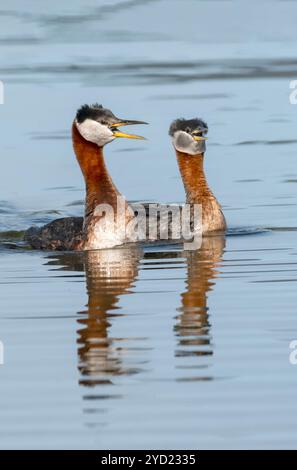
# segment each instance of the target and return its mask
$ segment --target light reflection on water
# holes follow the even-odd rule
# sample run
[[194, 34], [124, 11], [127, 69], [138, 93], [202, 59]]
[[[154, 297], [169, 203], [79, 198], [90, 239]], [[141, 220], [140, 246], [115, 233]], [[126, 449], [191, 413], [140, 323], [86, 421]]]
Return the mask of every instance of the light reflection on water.
[[[130, 447], [143, 447], [143, 435], [151, 447], [177, 446], [181, 439], [184, 447], [194, 447], [198, 440], [201, 447], [230, 446], [230, 439], [224, 430], [227, 425], [235, 446], [245, 447], [242, 435], [248, 427], [258, 426], [262, 434], [258, 441], [248, 434], [253, 446], [268, 446], [280, 438], [283, 446], [290, 442], [295, 408], [294, 390], [296, 379], [294, 368], [288, 364], [287, 348], [295, 323], [294, 303], [297, 267], [294, 231], [282, 231], [237, 236], [204, 238], [202, 248], [195, 252], [184, 252], [178, 247], [129, 247], [85, 253], [52, 253], [47, 254], [2, 250], [1, 291], [1, 337], [10, 351], [12, 367], [1, 369], [3, 387], [1, 393], [3, 422], [0, 426], [4, 446], [38, 447]], [[26, 418], [27, 439], [21, 444], [18, 432], [20, 415], [14, 413], [12, 422], [3, 410], [14, 406], [16, 399], [19, 404], [30, 402], [22, 411]], [[59, 445], [57, 429], [66, 418], [68, 422]], [[42, 425], [48, 440], [33, 431]], [[273, 426], [279, 426], [277, 431], [266, 428], [272, 417]], [[12, 381], [17, 382], [14, 394], [9, 393]], [[22, 355], [30, 367], [23, 370]], [[52, 416], [50, 421], [45, 420], [45, 409]], [[13, 297], [13, 292], [22, 292], [22, 298]], [[7, 426], [14, 432], [10, 439]]]
[[[204, 239], [201, 249], [196, 252], [167, 251], [145, 252], [140, 248], [136, 247], [89, 252], [81, 255], [73, 254], [54, 255], [50, 257], [49, 265], [63, 265], [58, 269], [85, 272], [88, 301], [86, 306], [87, 310], [78, 312], [78, 346], [79, 370], [81, 375], [80, 384], [85, 386], [110, 385], [117, 376], [135, 374], [145, 371], [146, 360], [142, 357], [147, 348], [147, 337], [134, 338], [143, 343], [144, 347], [133, 346], [133, 338], [117, 338], [111, 335], [113, 319], [119, 316], [124, 317], [119, 305], [122, 295], [132, 295], [142, 265], [151, 271], [169, 268], [169, 262], [186, 268], [186, 291], [182, 293], [174, 327], [174, 331], [177, 341], [175, 353], [176, 358], [185, 358], [189, 356], [207, 356], [212, 354], [210, 326], [208, 318], [207, 296], [215, 284], [215, 279], [218, 273], [217, 268], [222, 257], [225, 240], [219, 236]], [[175, 366], [179, 369], [187, 369], [187, 363], [179, 360]], [[134, 361], [129, 367], [129, 353], [132, 349], [135, 353]], [[196, 377], [185, 377], [177, 380], [195, 380]], [[208, 365], [198, 362], [195, 367], [202, 368]], [[205, 376], [196, 378], [204, 381]], [[138, 351], [139, 358], [135, 357]]]
[[176, 352], [176, 357], [197, 356], [205, 356], [212, 355], [211, 323], [209, 319], [207, 302], [208, 294], [213, 288], [215, 284], [215, 279], [218, 274], [218, 267], [222, 257], [225, 244], [224, 238], [218, 237], [210, 237], [204, 239], [200, 250], [192, 252], [186, 252], [186, 263], [187, 267], [186, 282], [187, 290], [181, 294], [181, 307], [178, 309], [179, 313], [175, 330], [178, 341]]
[[208, 372], [208, 357], [213, 354], [213, 349], [207, 302], [208, 294], [214, 287], [225, 244], [224, 237], [211, 237], [204, 240], [201, 249], [196, 252], [168, 251], [146, 251], [139, 247], [129, 247], [111, 250], [94, 251], [82, 254], [72, 254], [50, 255], [47, 263], [55, 272], [68, 271], [85, 273], [86, 279], [87, 304], [86, 309], [78, 312], [77, 327], [77, 343], [79, 379], [79, 385], [86, 388], [82, 398], [91, 403], [83, 409], [86, 414], [107, 411], [104, 404], [107, 399], [128, 399], [120, 391], [118, 379], [123, 376], [145, 375], [152, 366], [149, 353], [152, 349], [149, 336], [134, 337], [132, 325], [127, 337], [119, 337], [113, 334], [113, 324], [118, 317], [130, 323], [129, 312], [123, 313], [120, 303], [123, 296], [134, 294], [141, 269], [154, 273], [156, 271], [182, 268], [186, 270], [186, 291], [180, 293], [180, 299], [171, 334], [176, 344], [172, 353], [176, 371], [175, 380], [179, 382], [212, 380], [213, 376]]

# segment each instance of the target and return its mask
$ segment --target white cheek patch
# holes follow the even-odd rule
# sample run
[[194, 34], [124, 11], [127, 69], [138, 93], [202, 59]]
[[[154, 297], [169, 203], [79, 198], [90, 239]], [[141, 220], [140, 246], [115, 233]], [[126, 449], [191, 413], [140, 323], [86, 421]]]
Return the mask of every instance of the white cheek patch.
[[173, 142], [174, 146], [179, 152], [186, 153], [190, 155], [195, 155], [199, 153], [203, 153], [205, 150], [205, 142], [203, 141], [196, 141], [187, 133], [183, 131], [178, 131], [174, 133], [173, 138]]
[[87, 119], [81, 123], [76, 122], [76, 125], [79, 131], [83, 138], [89, 141], [98, 145], [99, 146], [103, 146], [111, 141], [115, 138], [112, 132], [108, 127], [97, 122], [91, 119]]
[[193, 154], [193, 150], [192, 148], [194, 140], [192, 138], [189, 134], [183, 131], [178, 131], [174, 133], [173, 138], [173, 143], [175, 147], [178, 151], [190, 154]]

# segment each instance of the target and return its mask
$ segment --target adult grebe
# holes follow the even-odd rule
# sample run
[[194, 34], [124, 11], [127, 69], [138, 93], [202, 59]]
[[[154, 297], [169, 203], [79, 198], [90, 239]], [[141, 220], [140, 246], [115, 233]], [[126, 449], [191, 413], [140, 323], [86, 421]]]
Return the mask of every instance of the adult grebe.
[[169, 134], [172, 138], [173, 144], [175, 149], [179, 167], [186, 193], [186, 203], [192, 205], [197, 204], [201, 205], [202, 225], [202, 233], [217, 232], [222, 232], [226, 230], [226, 222], [220, 205], [210, 189], [205, 176], [203, 164], [206, 147], [205, 143], [208, 130], [207, 124], [202, 119], [177, 119], [170, 125]]
[[[78, 110], [72, 126], [72, 138], [74, 150], [85, 180], [86, 188], [85, 217], [69, 217], [56, 220], [40, 228], [32, 227], [25, 234], [25, 239], [33, 248], [51, 250], [87, 250], [112, 247], [124, 243], [127, 235], [113, 226], [114, 231], [109, 227], [102, 213], [95, 212], [97, 207], [109, 206], [117, 213], [117, 205], [120, 194], [110, 176], [104, 161], [103, 152], [103, 147], [117, 138], [144, 139], [143, 137], [131, 134], [127, 134], [118, 130], [120, 126], [139, 124], [146, 124], [145, 122], [118, 118], [108, 109], [102, 107], [102, 105], [95, 104], [91, 106], [85, 105]], [[133, 218], [133, 211], [125, 201], [123, 211], [126, 222]]]

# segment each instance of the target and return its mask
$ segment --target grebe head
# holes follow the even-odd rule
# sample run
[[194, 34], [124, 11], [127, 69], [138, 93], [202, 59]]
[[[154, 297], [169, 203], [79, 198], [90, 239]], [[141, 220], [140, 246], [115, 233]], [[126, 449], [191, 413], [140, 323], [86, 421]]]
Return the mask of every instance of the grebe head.
[[172, 138], [173, 144], [176, 150], [180, 152], [186, 153], [190, 155], [194, 155], [204, 153], [206, 148], [205, 141], [207, 140], [206, 135], [208, 131], [208, 127], [206, 123], [201, 119], [196, 118], [188, 120], [184, 119], [178, 119], [172, 122], [169, 130], [169, 134]]
[[140, 124], [148, 124], [143, 121], [130, 120], [117, 118], [111, 111], [98, 104], [82, 106], [77, 112], [75, 120], [75, 124], [79, 132], [84, 139], [88, 141], [97, 144], [100, 148], [111, 142], [116, 138], [120, 137], [134, 139], [144, 139], [144, 137], [131, 134], [127, 134], [118, 130], [118, 127], [127, 125]]

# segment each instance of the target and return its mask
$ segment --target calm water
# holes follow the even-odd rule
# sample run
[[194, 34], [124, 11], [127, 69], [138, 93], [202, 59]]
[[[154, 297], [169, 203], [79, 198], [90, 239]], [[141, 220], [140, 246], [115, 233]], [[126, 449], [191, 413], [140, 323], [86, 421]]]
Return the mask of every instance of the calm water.
[[[297, 367], [289, 363], [289, 343], [297, 337], [297, 233], [296, 106], [289, 104], [289, 81], [297, 78], [296, 41], [297, 3], [282, 1], [264, 2], [251, 9], [247, 2], [143, 0], [50, 2], [45, 9], [41, 2], [13, 0], [0, 9], [0, 77], [5, 87], [5, 104], [0, 106], [1, 140], [0, 207], [0, 337], [5, 349], [4, 365], [0, 365], [0, 448], [10, 448], [297, 448]], [[151, 125], [142, 130], [149, 142], [116, 142], [106, 148], [106, 161], [120, 190], [131, 200], [184, 201], [184, 195], [175, 158], [167, 133], [171, 120], [180, 116], [205, 118], [210, 128], [206, 164], [209, 181], [224, 209], [230, 230], [225, 240], [217, 237], [205, 239], [199, 252], [184, 252], [180, 246], [131, 247], [80, 254], [32, 252], [22, 248], [16, 232], [61, 216], [82, 214], [84, 192], [82, 178], [72, 152], [69, 129], [76, 109], [83, 103], [101, 102], [120, 116], [149, 121]]]

